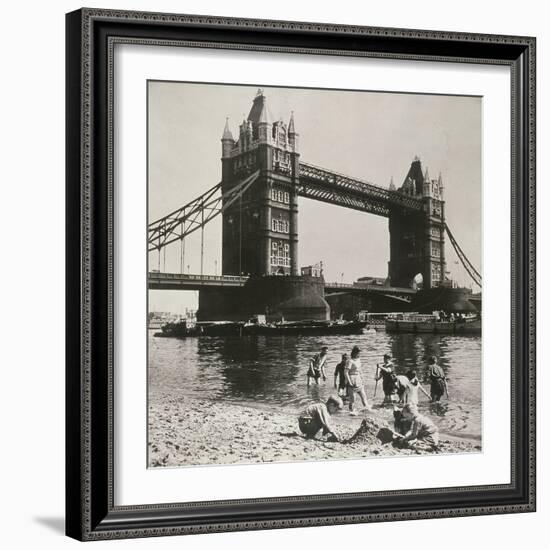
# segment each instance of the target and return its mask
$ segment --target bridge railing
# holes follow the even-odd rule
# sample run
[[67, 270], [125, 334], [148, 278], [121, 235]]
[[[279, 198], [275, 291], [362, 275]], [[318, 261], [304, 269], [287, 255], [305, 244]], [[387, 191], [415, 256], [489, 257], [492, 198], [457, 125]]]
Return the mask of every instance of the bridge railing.
[[328, 185], [332, 185], [345, 190], [358, 192], [359, 194], [368, 196], [381, 202], [387, 204], [394, 204], [411, 209], [420, 210], [423, 208], [423, 203], [418, 198], [403, 194], [398, 191], [392, 191], [376, 184], [352, 177], [308, 163], [300, 162], [300, 177], [302, 178], [320, 182]]
[[222, 284], [227, 283], [238, 283], [243, 284], [248, 280], [248, 276], [218, 275], [183, 274], [179, 273], [172, 273], [162, 272], [155, 270], [153, 270], [148, 273], [150, 278], [162, 280], [199, 282], [217, 282]]
[[376, 285], [356, 283], [350, 283], [326, 282], [324, 287], [335, 288], [362, 290], [395, 293], [415, 294], [416, 292], [414, 289], [402, 287], [393, 287], [380, 285]]

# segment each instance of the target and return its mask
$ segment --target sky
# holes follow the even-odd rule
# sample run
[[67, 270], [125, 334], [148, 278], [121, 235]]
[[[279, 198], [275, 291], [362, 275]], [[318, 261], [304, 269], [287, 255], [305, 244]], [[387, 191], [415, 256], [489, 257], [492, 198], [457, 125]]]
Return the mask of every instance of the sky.
[[[300, 160], [387, 187], [392, 177], [397, 188], [401, 185], [414, 157], [418, 156], [433, 179], [441, 173], [445, 187], [446, 221], [458, 242], [474, 266], [481, 272], [481, 244], [482, 98], [476, 97], [358, 91], [331, 90], [151, 81], [148, 86], [148, 163], [149, 173], [148, 186], [149, 222], [156, 220], [199, 196], [221, 180], [221, 136], [227, 118], [234, 137], [238, 137], [238, 126], [248, 114], [258, 87], [263, 87], [272, 116], [287, 123], [293, 110], [296, 130], [299, 135]], [[389, 258], [388, 219], [299, 197], [299, 267], [323, 261], [325, 280], [351, 282], [364, 275], [386, 277]], [[204, 274], [221, 274], [221, 215], [204, 227]], [[197, 292], [150, 291], [150, 311], [182, 312], [188, 307], [197, 308]], [[186, 239], [185, 272], [200, 273], [200, 231]], [[469, 286], [470, 282], [447, 237], [446, 242], [447, 269], [459, 284]], [[180, 272], [180, 245], [176, 243], [167, 248], [166, 259], [161, 257], [160, 270]], [[149, 269], [159, 268], [158, 253], [149, 253]]]

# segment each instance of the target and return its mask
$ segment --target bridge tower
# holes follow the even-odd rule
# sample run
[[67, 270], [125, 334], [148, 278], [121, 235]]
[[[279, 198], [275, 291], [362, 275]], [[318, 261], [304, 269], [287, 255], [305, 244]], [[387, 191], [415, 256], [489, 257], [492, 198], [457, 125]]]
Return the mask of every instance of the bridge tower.
[[411, 286], [416, 275], [422, 275], [424, 289], [438, 287], [445, 279], [445, 204], [443, 196], [443, 185], [441, 175], [436, 179], [430, 179], [427, 168], [423, 174], [420, 158], [415, 157], [401, 187], [391, 192], [413, 196], [423, 201], [423, 212], [406, 211], [397, 207], [391, 208], [389, 219], [390, 247], [389, 276], [392, 285], [406, 287]]
[[222, 137], [222, 193], [226, 192], [259, 169], [259, 176], [243, 196], [224, 211], [222, 226], [222, 273], [228, 275], [272, 275], [277, 274], [298, 275], [297, 245], [298, 241], [298, 214], [297, 191], [299, 180], [299, 148], [293, 113], [287, 126], [283, 120], [273, 121], [263, 90], [259, 89], [254, 99], [249, 115], [240, 125], [238, 139], [234, 139], [227, 120]]

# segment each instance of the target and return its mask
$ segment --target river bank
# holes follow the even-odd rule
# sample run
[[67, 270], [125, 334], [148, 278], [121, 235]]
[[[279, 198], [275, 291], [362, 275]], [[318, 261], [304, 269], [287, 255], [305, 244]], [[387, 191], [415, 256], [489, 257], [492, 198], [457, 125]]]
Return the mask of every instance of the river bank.
[[[381, 442], [375, 437], [361, 437], [347, 444], [325, 441], [321, 439], [307, 440], [300, 434], [297, 423], [297, 412], [279, 408], [252, 407], [231, 402], [192, 398], [188, 396], [175, 396], [171, 393], [158, 390], [149, 392], [149, 415], [148, 462], [150, 467], [171, 467], [213, 464], [244, 464], [281, 461], [321, 460], [426, 454], [428, 452], [409, 449], [400, 449]], [[382, 425], [386, 420], [377, 412], [367, 416], [350, 417], [345, 411], [332, 416], [335, 428], [342, 439], [351, 438], [360, 426], [362, 418], [370, 418], [376, 423]], [[481, 452], [480, 443], [441, 435], [440, 453]]]

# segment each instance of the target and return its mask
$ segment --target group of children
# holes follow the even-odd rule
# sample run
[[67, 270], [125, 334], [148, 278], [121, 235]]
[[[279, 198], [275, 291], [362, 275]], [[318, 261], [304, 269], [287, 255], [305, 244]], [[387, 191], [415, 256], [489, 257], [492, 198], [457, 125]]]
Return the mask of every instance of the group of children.
[[[355, 403], [358, 396], [361, 400], [365, 411], [370, 411], [371, 408], [368, 402], [362, 379], [360, 354], [360, 350], [358, 346], [353, 346], [349, 358], [347, 354], [343, 354], [341, 362], [336, 367], [334, 373], [334, 386], [338, 393], [339, 398], [343, 397], [349, 399], [349, 406], [350, 414], [354, 416], [358, 414], [354, 409]], [[309, 387], [312, 378], [318, 384], [321, 377], [326, 381], [325, 367], [327, 359], [328, 347], [323, 346], [320, 352], [311, 359], [307, 374], [307, 383]]]
[[[428, 418], [418, 412], [418, 390], [422, 391], [432, 402], [438, 402], [447, 390], [446, 378], [443, 370], [437, 363], [435, 357], [430, 357], [427, 375], [430, 385], [430, 394], [423, 388], [414, 370], [410, 370], [404, 375], [397, 375], [391, 357], [386, 353], [382, 365], [377, 365], [375, 395], [378, 383], [381, 379], [385, 403], [392, 403], [394, 407], [394, 439], [397, 445], [418, 448], [436, 448], [439, 443], [438, 427]], [[344, 407], [343, 399], [348, 398], [350, 415], [357, 416], [354, 405], [358, 395], [366, 411], [371, 411], [364, 388], [361, 372], [360, 351], [358, 347], [354, 346], [349, 357], [344, 353], [334, 372], [334, 387], [337, 391], [337, 395], [331, 395], [325, 404], [317, 403], [311, 405], [299, 416], [299, 428], [307, 438], [314, 438], [320, 430], [330, 441], [340, 440], [331, 423], [330, 416]], [[311, 359], [307, 374], [308, 387], [312, 379], [318, 384], [321, 378], [326, 381], [325, 367], [327, 363], [328, 347], [323, 346], [320, 352]], [[396, 402], [404, 405], [401, 409]]]
[[392, 403], [397, 400], [401, 403], [405, 403], [418, 404], [418, 390], [422, 391], [432, 402], [438, 402], [447, 390], [447, 383], [445, 374], [442, 368], [438, 365], [435, 357], [430, 357], [428, 361], [427, 381], [430, 383], [430, 394], [425, 390], [420, 383], [415, 370], [408, 370], [405, 375], [400, 375], [396, 374], [394, 365], [390, 357], [387, 353], [384, 357], [382, 365], [377, 365], [377, 373], [375, 379], [377, 383], [382, 378], [382, 387], [384, 395], [384, 402], [388, 403]]

